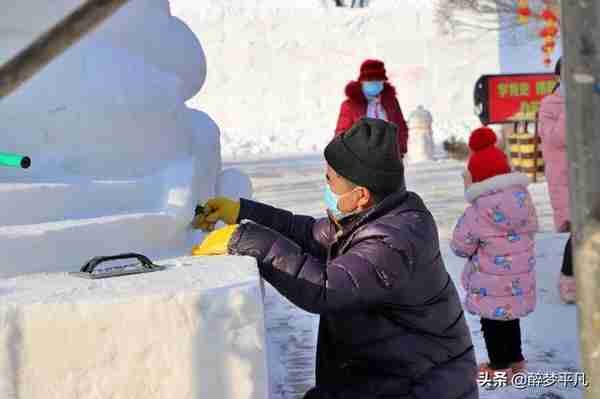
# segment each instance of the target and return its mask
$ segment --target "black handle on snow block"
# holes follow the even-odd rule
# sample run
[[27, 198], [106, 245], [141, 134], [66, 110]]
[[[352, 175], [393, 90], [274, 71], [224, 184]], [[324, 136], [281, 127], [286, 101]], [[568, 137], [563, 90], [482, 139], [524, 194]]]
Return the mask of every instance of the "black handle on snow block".
[[125, 253], [121, 254], [108, 256], [101, 256], [95, 257], [90, 260], [81, 268], [80, 272], [92, 273], [97, 266], [102, 263], [115, 260], [126, 259], [137, 259], [141, 264], [145, 268], [151, 269], [155, 267], [155, 266], [149, 258], [144, 255], [136, 253]]

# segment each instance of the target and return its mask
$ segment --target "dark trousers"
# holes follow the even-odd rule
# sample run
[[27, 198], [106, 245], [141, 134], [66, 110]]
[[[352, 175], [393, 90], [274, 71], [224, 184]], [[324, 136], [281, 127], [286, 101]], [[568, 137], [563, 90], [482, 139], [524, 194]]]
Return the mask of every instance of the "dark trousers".
[[572, 249], [571, 236], [570, 236], [565, 246], [562, 266], [561, 271], [561, 273], [567, 276], [573, 276], [573, 268]]
[[501, 369], [508, 368], [510, 363], [517, 362], [524, 360], [521, 349], [521, 336], [520, 323], [519, 319], [504, 321], [481, 318], [482, 330], [490, 362], [491, 369]]
[[[350, 386], [353, 381], [351, 375], [348, 381], [340, 381], [339, 385], [327, 388], [316, 386], [306, 393], [303, 399], [372, 399], [376, 398], [419, 399], [479, 399], [478, 385], [476, 380], [477, 368], [474, 349], [471, 347], [462, 354], [444, 363], [437, 365], [418, 377], [413, 379], [406, 386], [403, 382], [398, 385], [394, 377], [372, 376], [365, 381], [363, 386], [359, 385]], [[372, 377], [377, 382], [369, 381]]]

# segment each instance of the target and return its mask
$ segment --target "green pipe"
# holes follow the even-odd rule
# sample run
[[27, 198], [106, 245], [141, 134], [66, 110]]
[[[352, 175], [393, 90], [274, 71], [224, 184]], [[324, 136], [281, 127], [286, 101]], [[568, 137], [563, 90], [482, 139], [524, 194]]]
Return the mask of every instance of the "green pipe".
[[31, 165], [31, 161], [30, 157], [17, 154], [7, 153], [0, 153], [0, 166], [14, 167], [18, 167], [26, 169]]

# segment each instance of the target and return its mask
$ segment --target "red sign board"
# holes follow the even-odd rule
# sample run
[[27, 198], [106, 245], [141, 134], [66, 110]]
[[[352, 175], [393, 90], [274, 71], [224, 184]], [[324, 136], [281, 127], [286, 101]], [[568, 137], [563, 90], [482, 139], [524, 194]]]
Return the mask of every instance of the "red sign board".
[[556, 84], [556, 76], [552, 74], [512, 74], [510, 75], [486, 75], [480, 78], [476, 85], [475, 94], [475, 102], [482, 123], [489, 124], [506, 123], [520, 121], [534, 121], [540, 105], [541, 99], [552, 92]]

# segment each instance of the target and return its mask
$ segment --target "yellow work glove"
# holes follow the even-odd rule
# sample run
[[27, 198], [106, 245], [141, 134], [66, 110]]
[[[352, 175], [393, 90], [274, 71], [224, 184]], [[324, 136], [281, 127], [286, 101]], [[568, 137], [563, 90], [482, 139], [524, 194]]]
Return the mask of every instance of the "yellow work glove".
[[211, 255], [222, 255], [227, 254], [228, 245], [231, 237], [238, 227], [238, 224], [227, 226], [214, 231], [207, 235], [201, 244], [197, 245], [192, 248], [192, 256]]
[[240, 210], [240, 205], [239, 201], [235, 201], [225, 197], [216, 197], [208, 200], [204, 206], [204, 213], [195, 217], [192, 223], [192, 227], [206, 231], [213, 231], [216, 223], [220, 220], [230, 225], [237, 223]]

